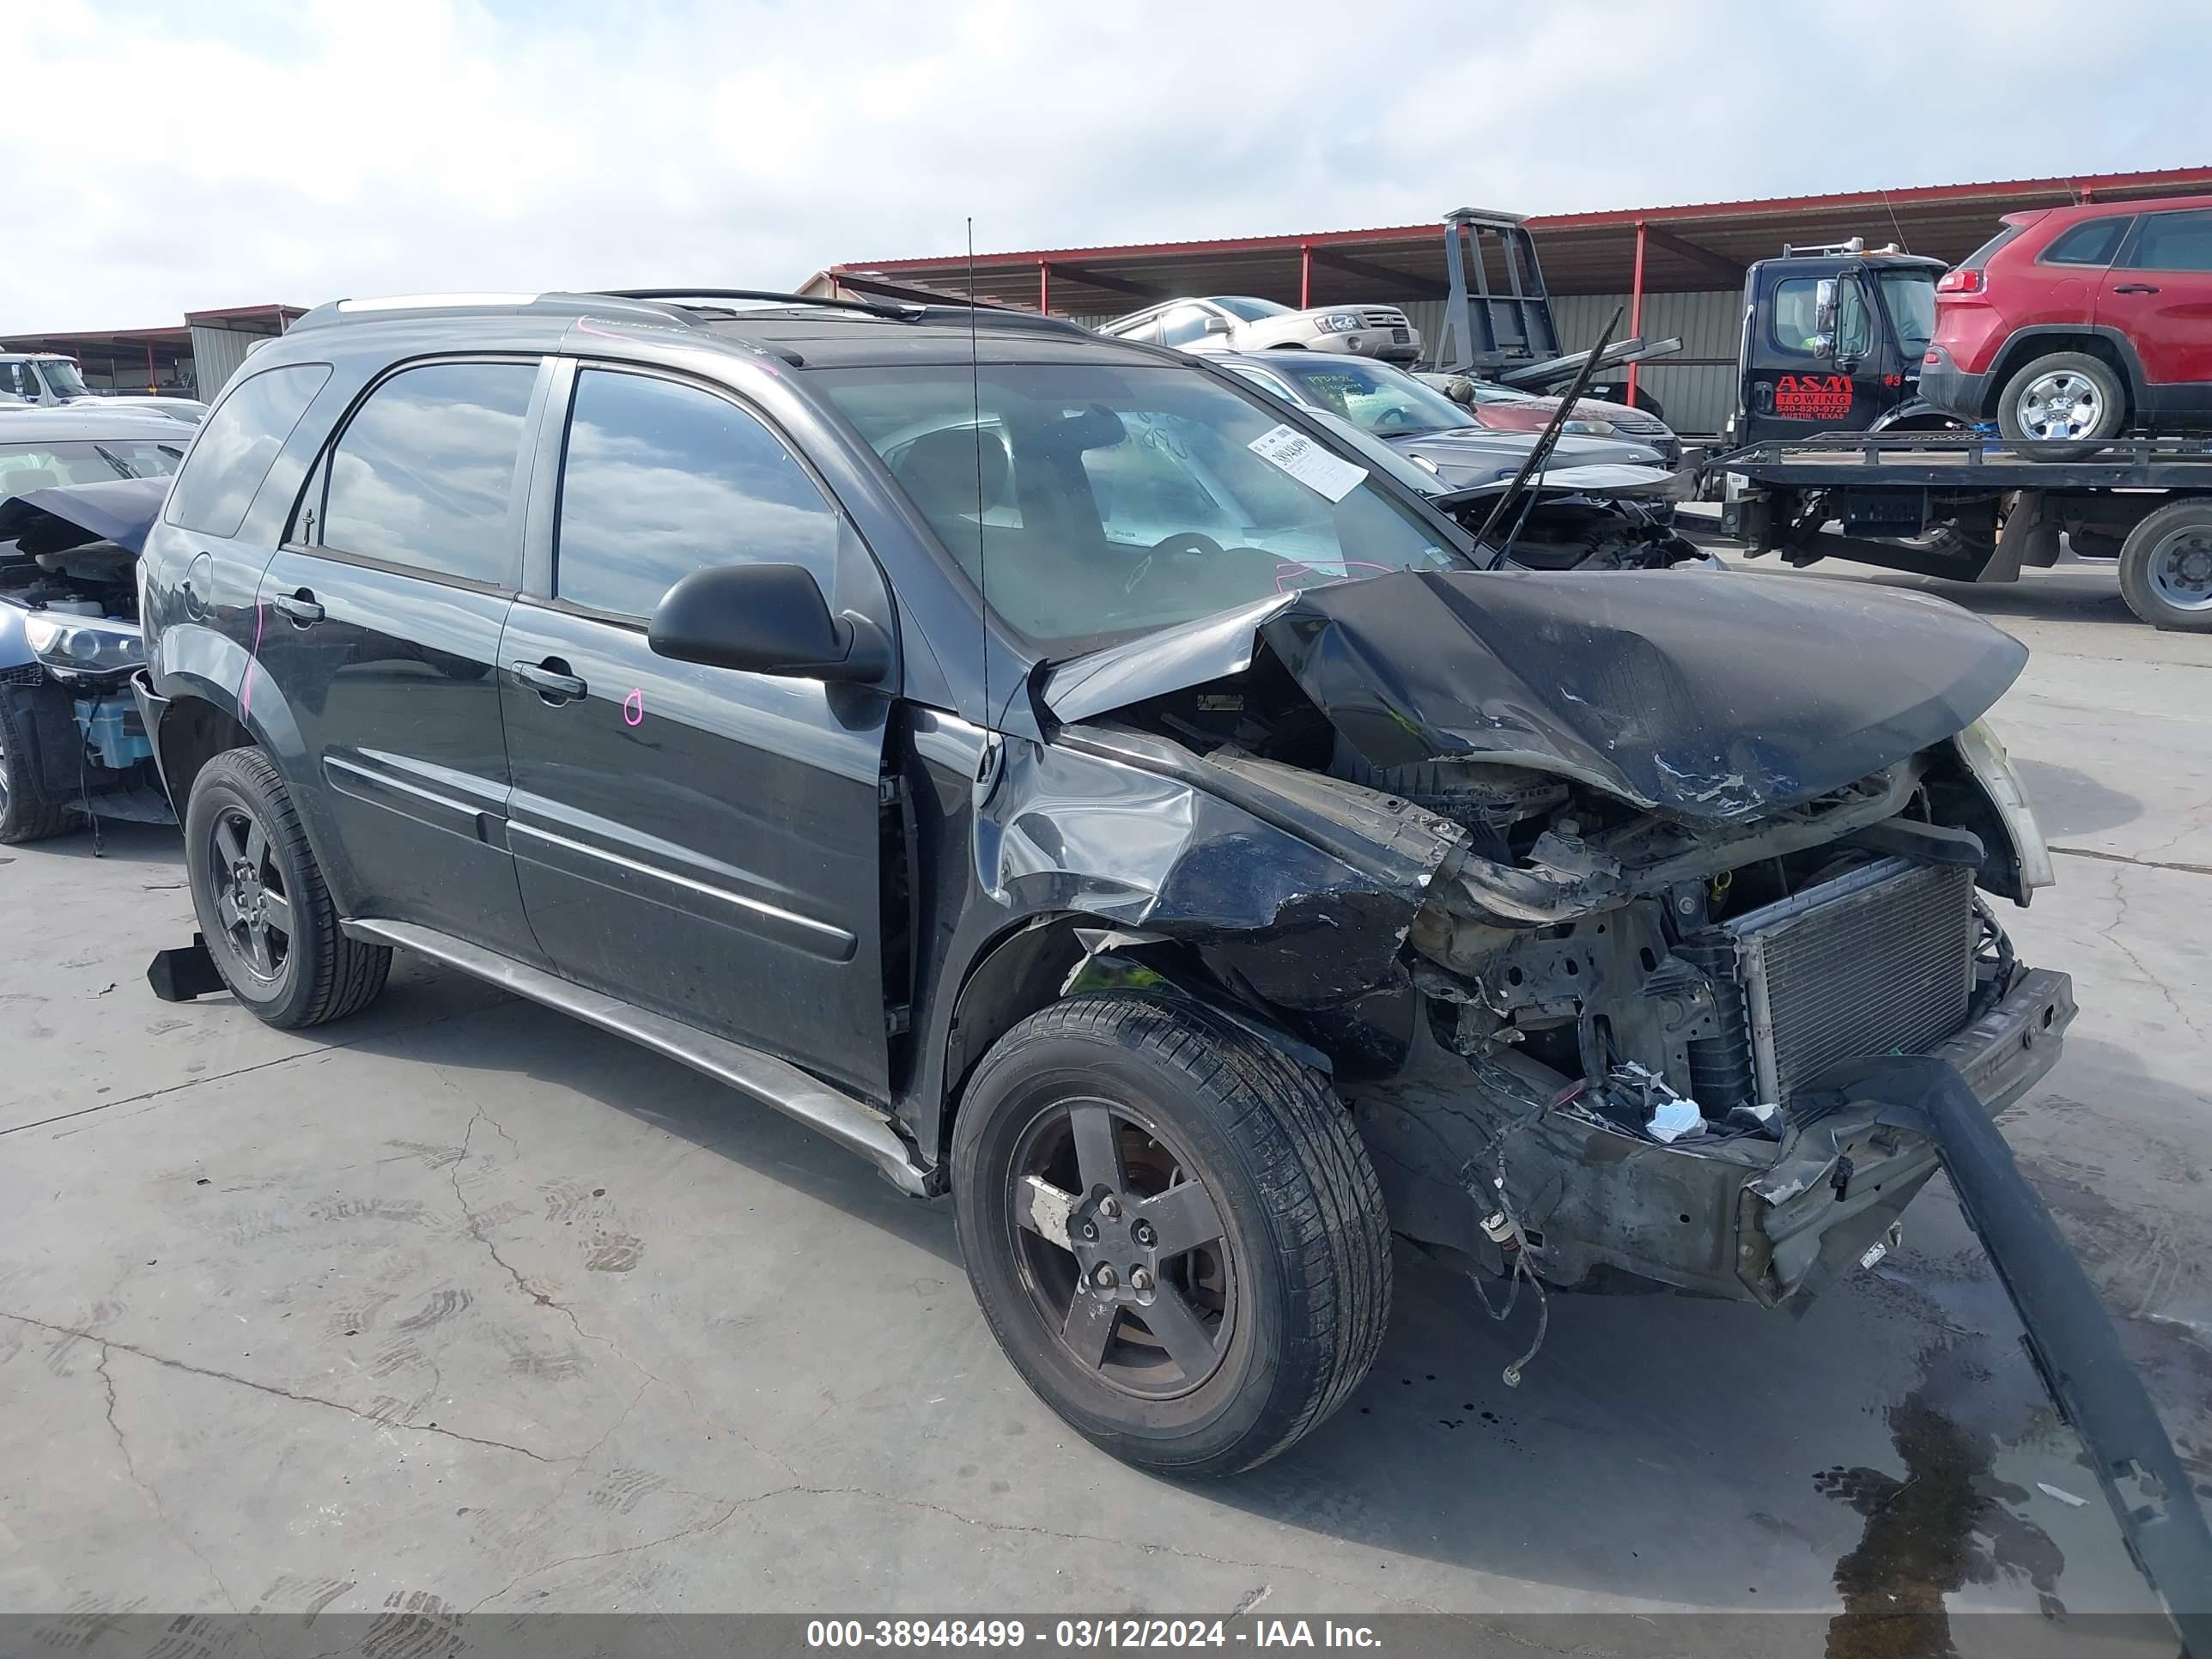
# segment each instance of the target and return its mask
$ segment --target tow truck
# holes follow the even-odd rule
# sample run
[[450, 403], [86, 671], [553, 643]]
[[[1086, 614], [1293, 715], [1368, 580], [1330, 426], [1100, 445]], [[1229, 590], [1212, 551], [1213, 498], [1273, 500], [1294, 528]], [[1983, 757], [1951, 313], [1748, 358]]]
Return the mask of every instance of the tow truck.
[[1862, 237], [1841, 243], [1784, 247], [1780, 257], [1756, 261], [1746, 270], [1735, 407], [1724, 428], [1723, 447], [1833, 432], [1960, 431], [1960, 423], [1923, 402], [1917, 395], [1918, 368], [1933, 329], [1936, 283], [1948, 268], [1943, 261], [1904, 252], [1894, 245], [1869, 251]]

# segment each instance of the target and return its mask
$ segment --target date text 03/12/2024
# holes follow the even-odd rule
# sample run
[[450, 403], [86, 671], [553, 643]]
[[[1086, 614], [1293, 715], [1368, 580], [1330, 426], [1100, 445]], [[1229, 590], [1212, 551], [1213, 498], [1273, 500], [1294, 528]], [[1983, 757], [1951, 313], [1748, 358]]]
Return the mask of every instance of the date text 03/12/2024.
[[1219, 1648], [1238, 1645], [1254, 1648], [1344, 1648], [1375, 1650], [1382, 1644], [1371, 1627], [1364, 1625], [1294, 1618], [1245, 1620], [1132, 1618], [1030, 1620], [1015, 1619], [963, 1619], [815, 1620], [806, 1625], [806, 1645], [812, 1649], [866, 1649], [1021, 1648], [1030, 1644], [1062, 1650]]

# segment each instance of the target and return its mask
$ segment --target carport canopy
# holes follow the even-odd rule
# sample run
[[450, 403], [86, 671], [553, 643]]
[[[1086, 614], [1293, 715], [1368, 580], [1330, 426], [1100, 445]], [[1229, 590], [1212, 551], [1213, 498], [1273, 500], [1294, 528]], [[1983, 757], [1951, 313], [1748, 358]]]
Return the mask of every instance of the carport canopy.
[[[1740, 285], [1747, 264], [1798, 246], [1863, 239], [1869, 248], [1890, 243], [1955, 263], [1996, 233], [2000, 216], [2026, 209], [2212, 191], [2212, 167], [1930, 186], [1526, 217], [1553, 295], [1707, 290]], [[1182, 295], [1246, 294], [1297, 306], [1443, 299], [1448, 292], [1440, 206], [1436, 223], [1204, 240], [976, 253], [972, 268], [976, 298], [1074, 317], [1115, 315]], [[966, 254], [854, 262], [829, 267], [815, 282], [859, 295], [902, 289], [966, 294], [971, 269]]]

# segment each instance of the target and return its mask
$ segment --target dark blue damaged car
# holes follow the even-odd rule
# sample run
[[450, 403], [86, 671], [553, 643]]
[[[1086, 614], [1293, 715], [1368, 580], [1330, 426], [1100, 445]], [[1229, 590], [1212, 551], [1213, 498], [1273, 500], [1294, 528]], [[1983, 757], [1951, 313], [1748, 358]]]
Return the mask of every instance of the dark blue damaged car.
[[1337, 430], [1206, 361], [1013, 314], [688, 291], [336, 303], [255, 353], [204, 424], [144, 550], [143, 724], [179, 817], [208, 969], [252, 1014], [289, 1028], [343, 1018], [377, 997], [394, 950], [434, 957], [678, 1058], [845, 1144], [916, 1196], [950, 1194], [975, 1291], [1012, 1364], [1077, 1431], [1134, 1464], [1188, 1476], [1246, 1468], [1313, 1431], [1362, 1380], [1389, 1318], [1394, 1234], [1475, 1275], [1563, 1290], [1634, 1283], [1777, 1305], [1875, 1258], [1939, 1151], [1861, 1063], [1921, 1057], [1987, 1118], [2052, 1066], [2074, 1008], [2066, 975], [2019, 962], [1998, 915], [2051, 878], [2020, 781], [1982, 718], [2021, 669], [2022, 647], [1950, 605], [1911, 593], [1695, 571], [1519, 569]]
[[142, 664], [136, 558], [191, 437], [191, 427], [155, 414], [100, 405], [0, 410], [0, 846], [37, 842], [103, 817], [168, 822], [170, 816], [129, 682]]

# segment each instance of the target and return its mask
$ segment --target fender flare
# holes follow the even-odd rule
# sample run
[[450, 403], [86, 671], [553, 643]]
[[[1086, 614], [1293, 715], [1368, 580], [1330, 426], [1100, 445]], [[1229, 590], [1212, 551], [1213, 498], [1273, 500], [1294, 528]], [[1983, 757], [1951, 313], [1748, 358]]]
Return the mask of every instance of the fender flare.
[[1868, 429], [1871, 434], [1901, 429], [1911, 424], [1917, 428], [1924, 425], [1931, 428], [1938, 426], [1963, 432], [1970, 429], [1970, 424], [1948, 414], [1916, 396], [1903, 402], [1881, 416]]
[[2030, 325], [2012, 331], [1991, 362], [1985, 398], [1988, 418], [1993, 418], [2005, 385], [2034, 352], [2035, 342], [2089, 337], [2112, 348], [2120, 359], [2134, 416], [2141, 416], [2150, 385], [2133, 342], [2122, 331], [2106, 325], [2082, 324]]
[[241, 728], [275, 763], [291, 794], [315, 860], [343, 915], [351, 913], [358, 888], [335, 828], [329, 820], [315, 756], [309, 751], [294, 708], [274, 678], [258, 667], [252, 653], [229, 635], [212, 626], [179, 623], [161, 632], [148, 676], [150, 690], [164, 702], [159, 720], [148, 732], [179, 823], [185, 821], [190, 784], [173, 776], [165, 737], [180, 704], [204, 703]]
[[[1158, 939], [1093, 915], [1067, 910], [1041, 910], [1000, 929], [972, 955], [952, 1003], [952, 1018], [942, 1040], [942, 1094], [934, 1125], [915, 1124], [922, 1153], [940, 1164], [947, 1155], [968, 1077], [997, 1039], [1022, 1019], [1065, 997], [1075, 975], [1097, 963], [1154, 975], [1158, 989], [1209, 1008], [1303, 1065], [1329, 1077], [1334, 1066], [1327, 1054], [1249, 1006], [1225, 994], [1198, 962], [1174, 942]], [[1105, 935], [1091, 949], [1078, 933]]]

